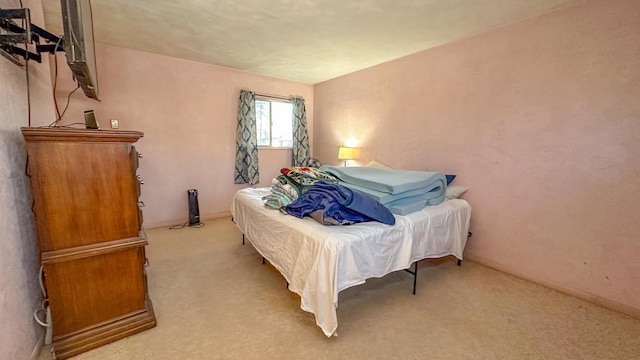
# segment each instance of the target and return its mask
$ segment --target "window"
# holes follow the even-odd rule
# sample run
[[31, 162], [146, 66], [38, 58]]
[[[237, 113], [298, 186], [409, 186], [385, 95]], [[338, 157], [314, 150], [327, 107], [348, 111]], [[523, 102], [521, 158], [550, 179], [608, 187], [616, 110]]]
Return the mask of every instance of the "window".
[[265, 99], [256, 99], [255, 105], [256, 107], [256, 122], [258, 145], [260, 147], [287, 148], [292, 148], [293, 141], [292, 128], [292, 118], [293, 106], [291, 102], [285, 100]]

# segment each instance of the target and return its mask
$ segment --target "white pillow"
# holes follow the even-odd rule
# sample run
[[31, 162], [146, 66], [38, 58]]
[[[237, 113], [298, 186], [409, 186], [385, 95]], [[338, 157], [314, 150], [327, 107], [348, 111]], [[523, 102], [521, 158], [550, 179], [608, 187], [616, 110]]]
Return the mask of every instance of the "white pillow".
[[448, 199], [454, 199], [458, 198], [466, 192], [469, 188], [465, 186], [461, 185], [449, 185], [451, 186], [447, 186], [446, 191], [445, 197]]
[[391, 167], [381, 163], [374, 160], [372, 160], [365, 166], [370, 167], [384, 169], [393, 169]]

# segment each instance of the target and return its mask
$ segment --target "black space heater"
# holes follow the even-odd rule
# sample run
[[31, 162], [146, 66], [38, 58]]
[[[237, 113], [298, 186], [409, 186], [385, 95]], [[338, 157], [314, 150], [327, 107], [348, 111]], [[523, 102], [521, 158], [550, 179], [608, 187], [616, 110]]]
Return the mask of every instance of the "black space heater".
[[189, 219], [189, 226], [194, 226], [200, 224], [199, 205], [198, 206], [197, 189], [189, 189], [188, 192]]

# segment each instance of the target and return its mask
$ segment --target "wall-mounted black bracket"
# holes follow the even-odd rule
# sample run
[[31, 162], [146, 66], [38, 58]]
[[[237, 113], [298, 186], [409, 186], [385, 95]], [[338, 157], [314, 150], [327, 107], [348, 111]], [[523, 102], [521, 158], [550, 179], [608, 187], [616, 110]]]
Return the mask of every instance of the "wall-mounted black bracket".
[[[0, 26], [9, 32], [6, 34], [0, 34], [0, 44], [4, 45], [18, 43], [31, 43], [30, 13], [28, 8], [23, 8], [19, 9], [0, 9]], [[12, 20], [15, 19], [20, 19], [25, 25], [24, 29], [15, 25]]]
[[21, 48], [14, 45], [0, 45], [0, 49], [5, 52], [9, 54], [13, 54], [21, 56], [26, 59], [38, 61], [36, 62], [41, 63], [41, 57], [40, 53], [34, 53]]
[[[26, 60], [34, 60], [41, 63], [41, 52], [48, 52], [53, 54], [57, 51], [64, 51], [64, 47], [63, 38], [50, 33], [38, 26], [30, 22], [30, 12], [28, 8], [22, 8], [18, 9], [0, 9], [0, 27], [7, 33], [0, 33], [0, 53], [11, 60], [16, 64], [21, 65], [15, 58], [11, 59], [12, 55], [22, 56]], [[23, 43], [27, 44], [35, 43], [36, 53], [21, 48], [15, 45]], [[19, 26], [14, 23], [14, 19], [17, 19], [24, 27]], [[44, 44], [39, 43], [41, 38], [49, 43]]]

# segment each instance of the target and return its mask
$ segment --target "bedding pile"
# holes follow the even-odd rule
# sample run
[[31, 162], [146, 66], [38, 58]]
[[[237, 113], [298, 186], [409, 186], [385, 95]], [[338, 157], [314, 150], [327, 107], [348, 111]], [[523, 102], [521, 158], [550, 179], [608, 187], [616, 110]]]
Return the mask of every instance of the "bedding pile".
[[279, 173], [282, 173], [272, 180], [271, 192], [261, 199], [265, 201], [265, 205], [273, 209], [281, 209], [297, 200], [299, 196], [305, 193], [314, 184], [319, 181], [332, 182], [338, 182], [337, 178], [316, 168], [306, 167], [293, 167], [291, 168], [282, 168]]
[[341, 184], [349, 188], [363, 192], [387, 207], [393, 214], [406, 215], [419, 210], [428, 205], [438, 205], [444, 201], [447, 181], [445, 175], [439, 172], [429, 172], [398, 170], [370, 167], [343, 167], [324, 165], [319, 169], [339, 179]]
[[268, 208], [277, 209], [284, 213], [300, 218], [308, 215], [323, 225], [347, 225], [361, 222], [376, 221], [391, 225], [395, 224], [395, 219], [390, 211], [378, 201], [364, 193], [338, 184], [338, 178], [317, 168], [307, 167], [293, 167], [291, 168], [282, 168], [279, 175], [273, 179], [270, 193], [262, 198]]

